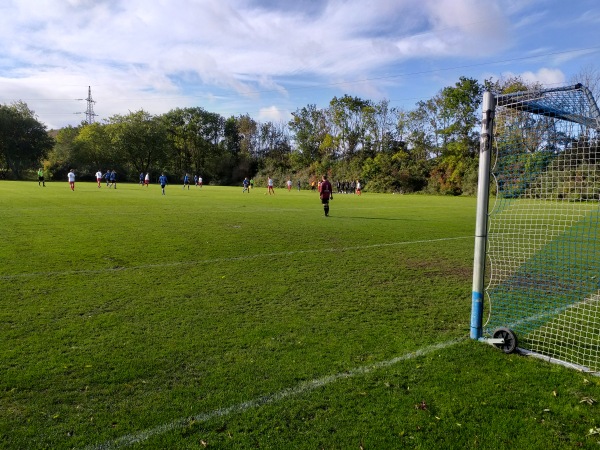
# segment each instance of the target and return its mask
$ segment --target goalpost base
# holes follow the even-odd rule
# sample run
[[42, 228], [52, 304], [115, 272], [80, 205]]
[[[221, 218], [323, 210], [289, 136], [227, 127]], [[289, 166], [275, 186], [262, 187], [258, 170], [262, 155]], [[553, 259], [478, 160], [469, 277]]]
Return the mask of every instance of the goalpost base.
[[575, 364], [545, 355], [539, 353], [524, 349], [518, 347], [517, 353], [523, 356], [531, 357], [545, 361], [553, 364], [557, 364], [565, 367], [579, 371], [593, 376], [600, 377], [600, 372], [595, 371], [587, 367], [581, 365]]
[[513, 331], [505, 327], [501, 327], [494, 331], [492, 338], [480, 338], [477, 340], [493, 345], [501, 350], [505, 353], [509, 354], [515, 352], [517, 348], [517, 338]]

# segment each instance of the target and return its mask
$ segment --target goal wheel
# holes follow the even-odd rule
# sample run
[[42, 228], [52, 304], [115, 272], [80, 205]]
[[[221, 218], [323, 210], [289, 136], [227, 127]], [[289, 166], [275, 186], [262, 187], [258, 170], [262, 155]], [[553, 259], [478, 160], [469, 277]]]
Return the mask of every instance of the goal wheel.
[[493, 334], [493, 339], [503, 339], [504, 343], [494, 345], [500, 349], [505, 353], [509, 354], [515, 351], [517, 347], [517, 340], [516, 336], [513, 331], [504, 327], [502, 327], [495, 330]]

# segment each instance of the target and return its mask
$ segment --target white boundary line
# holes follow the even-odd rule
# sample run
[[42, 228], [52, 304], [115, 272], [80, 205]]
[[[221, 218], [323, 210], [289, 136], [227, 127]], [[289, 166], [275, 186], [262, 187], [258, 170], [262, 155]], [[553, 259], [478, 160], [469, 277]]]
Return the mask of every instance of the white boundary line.
[[337, 381], [371, 373], [376, 370], [394, 365], [400, 362], [419, 357], [449, 347], [467, 339], [463, 338], [444, 342], [425, 347], [410, 353], [368, 366], [359, 367], [338, 374], [326, 376], [302, 383], [292, 388], [288, 388], [275, 393], [256, 398], [239, 404], [205, 413], [201, 413], [194, 416], [178, 419], [166, 424], [144, 430], [137, 433], [125, 435], [112, 441], [86, 447], [85, 450], [112, 450], [136, 444], [157, 436], [188, 426], [192, 422], [205, 422], [217, 417], [223, 417], [242, 412], [255, 408], [309, 392]]
[[97, 274], [130, 270], [137, 270], [146, 269], [196, 265], [247, 260], [250, 259], [267, 258], [308, 253], [333, 252], [338, 252], [395, 246], [448, 241], [472, 238], [474, 236], [461, 236], [459, 237], [432, 239], [428, 240], [406, 241], [391, 243], [387, 243], [337, 248], [300, 250], [284, 252], [278, 252], [222, 258], [218, 258], [195, 261], [184, 261], [167, 263], [142, 265], [127, 267], [108, 268], [93, 270], [79, 270], [55, 272], [38, 272], [8, 275], [0, 276], [0, 280], [9, 280], [21, 278], [43, 276], [41, 277], [64, 275]]

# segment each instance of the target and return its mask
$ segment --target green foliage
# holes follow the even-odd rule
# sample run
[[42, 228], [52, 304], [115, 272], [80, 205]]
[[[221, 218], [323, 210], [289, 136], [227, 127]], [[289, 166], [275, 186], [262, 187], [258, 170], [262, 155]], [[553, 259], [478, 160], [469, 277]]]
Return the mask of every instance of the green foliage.
[[106, 127], [106, 134], [110, 140], [110, 144], [113, 150], [113, 165], [124, 168], [132, 179], [138, 179], [130, 175], [149, 172], [150, 168], [159, 169], [166, 163], [168, 147], [166, 122], [165, 121], [142, 110], [136, 112], [132, 112], [127, 115], [116, 115], [110, 118]]
[[474, 162], [479, 150], [477, 127], [479, 120], [476, 113], [479, 108], [483, 88], [476, 80], [467, 78], [461, 77], [454, 87], [448, 87], [442, 90], [437, 100], [438, 113], [444, 120], [440, 133], [443, 137], [443, 146], [432, 171], [428, 185], [428, 192], [455, 195], [460, 195], [466, 190], [473, 192], [472, 186], [465, 183], [465, 175], [473, 173]]
[[56, 135], [54, 148], [49, 152], [45, 167], [49, 179], [65, 179], [68, 172], [71, 168], [79, 165], [75, 155], [77, 150], [75, 142], [82, 128], [69, 126], [59, 130]]
[[222, 169], [224, 161], [234, 161], [239, 149], [239, 139], [236, 127], [229, 121], [227, 127], [227, 135], [224, 135], [225, 129], [225, 120], [218, 114], [208, 112], [198, 106], [194, 108], [175, 109], [163, 116], [163, 123], [167, 130], [169, 144], [167, 158], [165, 164], [170, 171], [182, 177], [185, 172], [200, 174], [208, 184], [223, 177]]
[[[550, 198], [558, 200], [583, 201], [597, 201], [600, 197], [600, 183], [595, 177], [590, 175], [598, 172], [600, 150], [597, 143], [580, 141], [571, 146], [568, 150], [563, 152], [558, 156], [550, 152], [539, 152], [524, 155], [521, 169], [516, 163], [511, 166], [513, 173], [529, 174], [520, 177], [520, 181], [511, 185], [504, 185], [504, 195], [509, 197], [514, 190], [516, 195], [522, 189], [527, 188], [537, 196], [542, 192]], [[586, 152], [581, 152], [583, 147]], [[544, 185], [544, 191], [540, 187]]]
[[18, 101], [10, 105], [0, 105], [0, 161], [4, 166], [4, 170], [10, 170], [13, 177], [17, 179], [21, 178], [23, 171], [38, 166], [52, 148], [54, 141], [49, 135], [45, 126], [38, 121], [34, 112], [23, 102]]
[[103, 172], [114, 166], [115, 160], [118, 161], [119, 148], [113, 145], [107, 127], [101, 125], [97, 123], [82, 126], [72, 144], [72, 162], [71, 166], [76, 166], [78, 174], [81, 178], [85, 174], [89, 176], [89, 179], [93, 179], [95, 172], [99, 170]]
[[370, 117], [372, 112], [371, 102], [357, 97], [352, 97], [347, 94], [340, 98], [335, 97], [331, 100], [328, 112], [331, 122], [335, 145], [336, 153], [342, 155], [351, 156], [361, 147], [365, 147], [366, 134], [368, 123], [368, 117]]
[[308, 105], [295, 111], [287, 124], [259, 123], [247, 115], [225, 118], [199, 107], [175, 109], [161, 116], [152, 116], [144, 111], [111, 117], [106, 123], [65, 130], [49, 159], [50, 173], [62, 178], [71, 165], [75, 167], [81, 176], [91, 176], [101, 165], [115, 167], [129, 179], [136, 179], [140, 172], [158, 173], [164, 170], [179, 179], [185, 173], [202, 175], [206, 183], [224, 185], [239, 184], [245, 176], [260, 178], [271, 175], [283, 180], [292, 174], [302, 173], [308, 184], [312, 178], [324, 172], [330, 173], [335, 179], [362, 179], [370, 192], [417, 192], [428, 186], [429, 192], [459, 194], [473, 191], [472, 166], [477, 153], [477, 121], [475, 112], [479, 105], [482, 87], [474, 80], [463, 77], [454, 86], [446, 88], [429, 101], [419, 102], [415, 110], [406, 112], [389, 107], [389, 101], [383, 100], [377, 103], [348, 95], [333, 98], [326, 109]]
[[364, 161], [360, 178], [369, 182], [369, 188], [376, 192], [390, 192], [395, 190], [394, 182], [395, 180], [393, 174], [397, 169], [394, 165], [391, 156], [387, 154], [379, 154], [374, 158], [368, 158]]
[[525, 81], [519, 76], [511, 76], [509, 77], [505, 77], [495, 80], [485, 80], [484, 83], [485, 90], [501, 94], [507, 94], [524, 91], [540, 89], [543, 86], [537, 82], [533, 83]]
[[316, 105], [308, 105], [292, 113], [292, 118], [288, 124], [291, 130], [294, 134], [297, 148], [297, 154], [296, 158], [302, 166], [307, 166], [320, 159], [322, 150], [321, 145], [328, 133], [326, 117], [324, 111], [317, 109]]
[[[313, 103], [296, 110], [288, 123], [259, 123], [246, 114], [225, 119], [200, 107], [176, 108], [161, 116], [153, 116], [143, 110], [111, 118], [102, 124], [85, 125], [59, 130], [56, 142], [45, 164], [49, 176], [63, 180], [69, 168], [76, 167], [79, 177], [91, 177], [100, 168], [115, 168], [131, 181], [141, 172], [151, 172], [154, 176], [164, 170], [177, 180], [187, 173], [201, 175], [207, 184], [236, 185], [247, 176], [259, 179], [270, 174], [282, 180], [296, 173], [308, 181], [325, 171], [337, 179], [361, 179], [370, 192], [425, 192], [446, 195], [474, 195], [476, 191], [479, 144], [479, 109], [483, 88], [505, 93], [540, 86], [527, 84], [517, 77], [481, 83], [474, 79], [461, 77], [454, 85], [444, 88], [431, 99], [418, 102], [411, 111], [391, 109], [387, 100], [376, 102], [346, 95], [332, 98], [327, 108], [319, 109]], [[16, 172], [36, 168], [46, 152], [30, 153], [32, 149], [41, 147], [32, 141], [18, 150], [28, 158], [17, 158], [5, 149], [18, 147], [3, 145], [0, 155], [0, 164]], [[543, 143], [515, 135], [512, 145], [526, 147], [532, 155], [531, 159], [517, 164], [536, 164], [532, 159], [545, 157], [537, 152]], [[575, 175], [565, 174], [558, 195], [572, 196], [573, 186], [567, 179]], [[32, 115], [24, 103], [12, 111]], [[10, 107], [2, 107], [6, 118]]]

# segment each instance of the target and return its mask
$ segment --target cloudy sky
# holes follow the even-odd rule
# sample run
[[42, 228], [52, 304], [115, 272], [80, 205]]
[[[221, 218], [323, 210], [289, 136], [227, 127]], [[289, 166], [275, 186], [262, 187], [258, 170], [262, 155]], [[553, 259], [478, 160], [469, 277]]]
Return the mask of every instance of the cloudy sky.
[[78, 124], [83, 120], [90, 85], [97, 120], [142, 109], [157, 115], [178, 107], [199, 106], [227, 117], [246, 113], [261, 121], [288, 121], [290, 113], [311, 103], [324, 108], [334, 96], [350, 95], [375, 101], [387, 98], [392, 106], [410, 110], [418, 100], [427, 100], [463, 75], [481, 80], [515, 75], [550, 86], [569, 84], [584, 68], [600, 70], [600, 4], [595, 0], [165, 0], [2, 0], [0, 7], [0, 103], [7, 104], [23, 99], [49, 129]]

